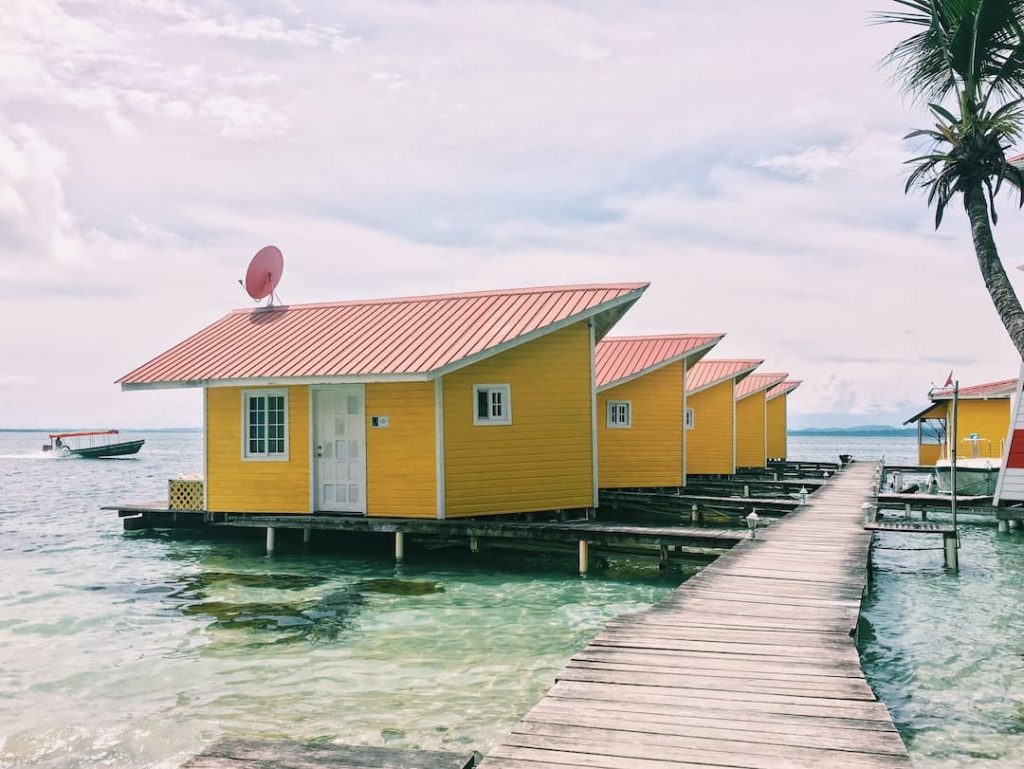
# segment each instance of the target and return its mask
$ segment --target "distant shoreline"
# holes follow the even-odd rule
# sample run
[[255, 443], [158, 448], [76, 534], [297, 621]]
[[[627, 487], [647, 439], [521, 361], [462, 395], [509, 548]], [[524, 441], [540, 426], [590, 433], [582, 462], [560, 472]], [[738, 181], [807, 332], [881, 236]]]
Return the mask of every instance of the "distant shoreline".
[[848, 428], [807, 428], [788, 431], [787, 435], [806, 437], [820, 436], [839, 437], [916, 437], [918, 431], [913, 428], [854, 427]]

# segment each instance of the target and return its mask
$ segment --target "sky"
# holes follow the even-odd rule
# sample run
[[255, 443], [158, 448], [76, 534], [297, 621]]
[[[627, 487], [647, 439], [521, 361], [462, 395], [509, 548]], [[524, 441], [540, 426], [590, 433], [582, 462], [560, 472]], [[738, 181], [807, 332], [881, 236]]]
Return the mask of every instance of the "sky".
[[[789, 398], [791, 427], [900, 423], [925, 404], [928, 388], [952, 371], [965, 384], [1015, 377], [1019, 363], [983, 287], [962, 211], [951, 210], [938, 233], [923, 195], [903, 193], [908, 130], [929, 124], [923, 109], [898, 93], [879, 60], [907, 31], [868, 23], [889, 1], [743, 0], [386, 1], [4, 0], [0, 16], [0, 380], [0, 427], [191, 427], [202, 422], [198, 391], [121, 392], [114, 380], [233, 309], [253, 305], [238, 284], [253, 253], [268, 243], [281, 247], [286, 261], [278, 297], [292, 303], [571, 283], [650, 281], [652, 286], [612, 333], [726, 332], [713, 356], [766, 359], [764, 370], [788, 372], [805, 383]], [[995, 238], [1018, 291], [1023, 288], [1024, 212], [1004, 198]]]

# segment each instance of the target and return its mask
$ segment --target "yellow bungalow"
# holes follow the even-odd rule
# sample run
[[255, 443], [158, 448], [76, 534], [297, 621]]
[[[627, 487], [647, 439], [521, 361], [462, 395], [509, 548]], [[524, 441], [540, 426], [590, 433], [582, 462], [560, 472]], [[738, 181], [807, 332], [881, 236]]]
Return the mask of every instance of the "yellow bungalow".
[[783, 373], [762, 373], [750, 375], [736, 386], [736, 468], [764, 468], [767, 464], [768, 455], [767, 402], [766, 395], [767, 391], [785, 380], [789, 374]]
[[301, 514], [330, 513], [393, 517], [450, 518], [597, 506], [596, 405], [594, 386], [594, 346], [643, 293], [647, 283], [521, 289], [392, 299], [268, 307], [235, 311], [118, 380], [125, 390], [191, 387], [204, 389], [204, 505], [209, 512]]
[[684, 385], [686, 371], [723, 338], [721, 334], [681, 334], [675, 335], [607, 338], [596, 349], [597, 427], [600, 488], [678, 487], [685, 484], [686, 464], [686, 395]]
[[767, 458], [771, 460], [785, 460], [787, 456], [788, 404], [788, 396], [803, 383], [799, 380], [787, 380], [766, 391], [767, 447]]
[[686, 396], [687, 402], [686, 475], [733, 475], [736, 469], [736, 420], [735, 387], [764, 362], [760, 360], [711, 360], [705, 359], [688, 368], [686, 376]]
[[[956, 443], [958, 458], [1001, 459], [1011, 420], [1011, 400], [1017, 385], [1016, 378], [960, 388], [958, 392], [957, 427]], [[930, 405], [904, 422], [905, 425], [916, 424], [918, 433], [918, 463], [923, 466], [933, 466], [937, 461], [949, 459], [951, 443], [955, 439], [947, 433], [952, 411], [952, 388], [933, 388], [929, 393]]]

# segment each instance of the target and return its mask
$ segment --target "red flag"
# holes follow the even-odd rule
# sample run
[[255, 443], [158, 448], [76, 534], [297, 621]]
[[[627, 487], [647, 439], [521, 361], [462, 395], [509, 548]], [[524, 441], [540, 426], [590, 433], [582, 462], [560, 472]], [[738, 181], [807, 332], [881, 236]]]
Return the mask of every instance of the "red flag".
[[944, 386], [948, 387], [952, 386], [954, 382], [953, 377], [953, 370], [951, 369]]

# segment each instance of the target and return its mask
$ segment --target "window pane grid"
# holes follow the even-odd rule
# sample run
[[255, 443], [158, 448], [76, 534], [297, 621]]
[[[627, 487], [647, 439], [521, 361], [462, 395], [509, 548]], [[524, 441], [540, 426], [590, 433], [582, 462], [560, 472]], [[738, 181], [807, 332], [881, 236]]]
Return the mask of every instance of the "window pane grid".
[[286, 453], [285, 410], [285, 395], [247, 395], [247, 456], [263, 456], [282, 455]]

